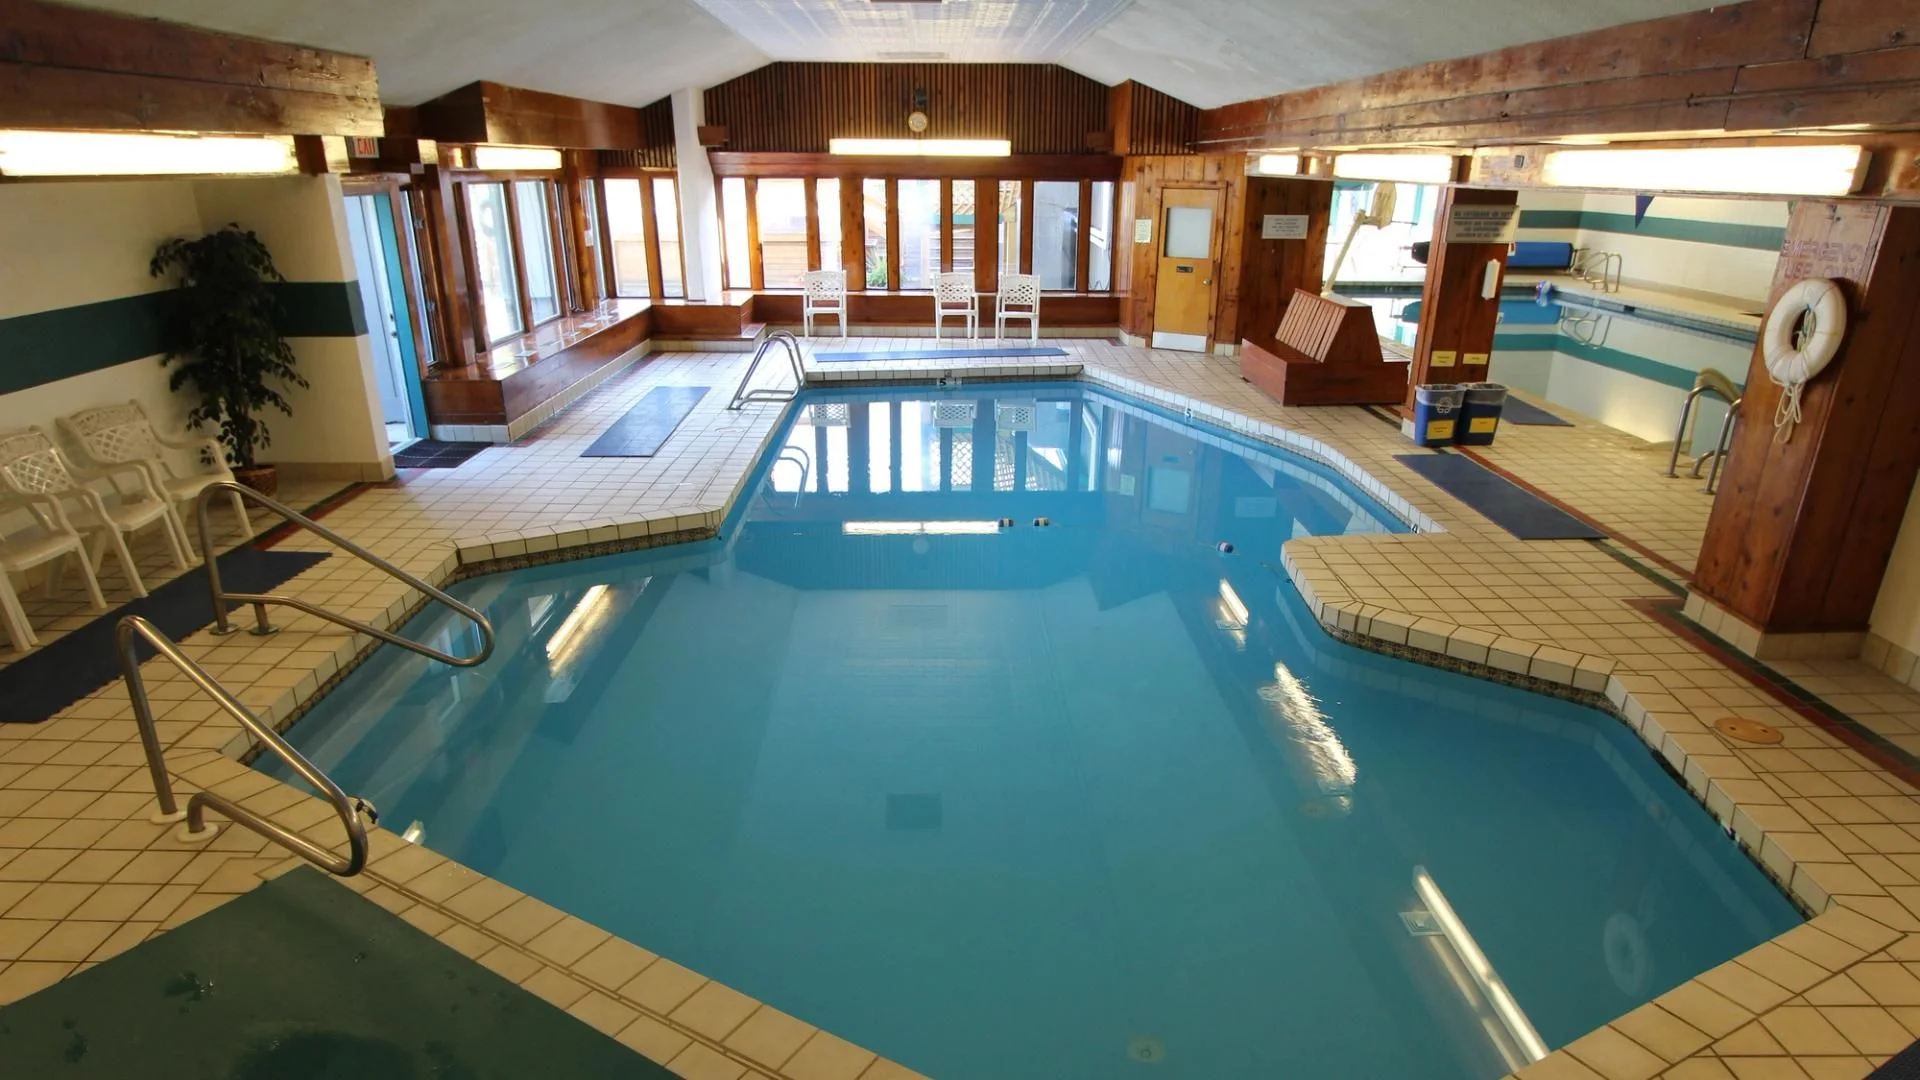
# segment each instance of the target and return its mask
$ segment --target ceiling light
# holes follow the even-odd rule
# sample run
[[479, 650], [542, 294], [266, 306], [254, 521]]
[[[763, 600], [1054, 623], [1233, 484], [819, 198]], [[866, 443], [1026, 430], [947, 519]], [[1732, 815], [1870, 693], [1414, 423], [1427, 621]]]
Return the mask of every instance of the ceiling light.
[[1302, 160], [1300, 154], [1260, 154], [1256, 162], [1256, 170], [1260, 175], [1271, 176], [1300, 176]]
[[298, 170], [290, 137], [186, 135], [133, 133], [12, 130], [0, 132], [0, 175], [17, 177], [44, 176], [252, 175], [290, 174]]
[[1334, 160], [1333, 174], [1337, 178], [1432, 185], [1446, 184], [1453, 179], [1455, 157], [1445, 154], [1393, 154], [1358, 153], [1338, 155]]
[[830, 152], [837, 155], [900, 156], [1004, 157], [1011, 154], [1010, 141], [1005, 139], [899, 139], [833, 138], [830, 142]]
[[507, 146], [476, 146], [474, 150], [475, 167], [482, 170], [495, 171], [551, 171], [560, 169], [562, 165], [562, 155], [559, 149]]
[[1680, 149], [1624, 149], [1550, 151], [1542, 164], [1542, 183], [1556, 187], [1747, 194], [1838, 196], [1858, 191], [1870, 156], [1861, 146], [1811, 146], [1711, 147]]

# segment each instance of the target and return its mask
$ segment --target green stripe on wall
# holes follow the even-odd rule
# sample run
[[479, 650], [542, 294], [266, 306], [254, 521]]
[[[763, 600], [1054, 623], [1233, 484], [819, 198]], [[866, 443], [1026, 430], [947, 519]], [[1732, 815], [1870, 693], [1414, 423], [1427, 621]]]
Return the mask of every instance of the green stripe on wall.
[[1717, 245], [1757, 250], [1779, 251], [1784, 242], [1785, 228], [1777, 227], [1662, 217], [1651, 215], [1636, 223], [1632, 214], [1581, 210], [1525, 210], [1520, 214], [1519, 227], [1541, 229], [1575, 229]]
[[1696, 372], [1609, 347], [1587, 345], [1563, 334], [1516, 333], [1495, 335], [1495, 351], [1534, 352], [1556, 352], [1662, 384], [1685, 390], [1694, 386]]
[[[160, 354], [165, 349], [165, 306], [168, 293], [163, 291], [0, 319], [0, 393], [9, 393]], [[356, 337], [369, 332], [357, 282], [290, 282], [274, 285], [283, 310], [282, 332], [289, 337]]]

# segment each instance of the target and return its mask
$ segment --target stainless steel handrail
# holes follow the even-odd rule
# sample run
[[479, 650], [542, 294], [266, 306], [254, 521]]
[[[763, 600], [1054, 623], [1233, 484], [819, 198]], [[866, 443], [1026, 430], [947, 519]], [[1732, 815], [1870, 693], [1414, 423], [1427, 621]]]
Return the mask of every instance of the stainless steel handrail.
[[[1730, 380], [1716, 370], [1708, 368], [1697, 373], [1695, 385], [1686, 393], [1666, 474], [1670, 478], [1678, 477], [1677, 466], [1682, 450], [1683, 442], [1690, 433], [1690, 426], [1697, 400], [1701, 395], [1710, 393], [1731, 404], [1737, 399], [1731, 388]], [[1698, 478], [1700, 463], [1696, 461], [1693, 472], [1694, 477]], [[1702, 455], [1700, 460], [1704, 461], [1708, 455]]]
[[[726, 409], [736, 411], [745, 403], [757, 401], [791, 401], [806, 383], [799, 340], [791, 331], [775, 330], [762, 339], [756, 348], [749, 366]], [[794, 389], [790, 391], [767, 388], [748, 391], [748, 386], [765, 356], [776, 342], [786, 348], [796, 381]]]
[[[211, 807], [226, 817], [336, 875], [353, 877], [365, 867], [368, 855], [367, 826], [378, 821], [377, 811], [365, 800], [350, 796], [248, 709], [151, 622], [139, 616], [124, 616], [116, 626], [116, 645], [123, 677], [132, 705], [159, 806], [159, 821], [186, 820], [186, 839], [206, 839], [214, 830], [205, 823], [205, 809]], [[330, 803], [347, 831], [348, 852], [344, 857], [224, 797], [204, 790], [195, 793], [180, 812], [168, 775], [136, 649], [136, 639], [143, 640], [199, 688], [260, 743], [285, 762]]]
[[[276, 632], [266, 613], [267, 604], [289, 607], [453, 666], [473, 667], [487, 660], [494, 647], [494, 629], [485, 615], [326, 527], [275, 500], [236, 482], [222, 481], [209, 484], [196, 499], [197, 525], [209, 583], [216, 626], [210, 632], [222, 636], [235, 630], [229, 619], [229, 602], [253, 604], [257, 623], [253, 633], [262, 636]], [[212, 536], [209, 508], [211, 497], [222, 491], [235, 493], [280, 515], [283, 519], [316, 534], [473, 621], [481, 631], [482, 648], [472, 657], [457, 657], [287, 595], [228, 593], [223, 588]]]
[[[1703, 489], [1705, 493], [1716, 494], [1722, 466], [1730, 452], [1730, 438], [1743, 400], [1742, 396], [1730, 402], [1722, 423], [1715, 449], [1710, 456], [1713, 460], [1707, 481]], [[1692, 474], [1697, 478], [1699, 474], [1700, 463], [1696, 461]]]

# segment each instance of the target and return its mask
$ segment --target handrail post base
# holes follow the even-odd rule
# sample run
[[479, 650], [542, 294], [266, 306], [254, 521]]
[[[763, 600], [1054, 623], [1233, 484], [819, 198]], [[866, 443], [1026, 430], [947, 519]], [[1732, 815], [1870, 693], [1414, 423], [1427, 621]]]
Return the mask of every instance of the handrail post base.
[[148, 817], [149, 824], [164, 825], [178, 823], [184, 821], [186, 817], [186, 812], [183, 808], [170, 813], [156, 812]]
[[212, 839], [219, 832], [219, 826], [209, 823], [203, 823], [199, 830], [194, 830], [190, 824], [186, 825], [175, 831], [175, 838], [179, 841], [185, 843], [203, 843]]

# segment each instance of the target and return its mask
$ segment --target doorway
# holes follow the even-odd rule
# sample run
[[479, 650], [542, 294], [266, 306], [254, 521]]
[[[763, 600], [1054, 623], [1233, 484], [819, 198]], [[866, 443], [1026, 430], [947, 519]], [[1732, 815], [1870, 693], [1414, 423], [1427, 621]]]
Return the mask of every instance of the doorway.
[[412, 265], [399, 231], [407, 219], [394, 213], [394, 196], [384, 191], [378, 193], [349, 195], [345, 201], [356, 275], [368, 326], [371, 349], [388, 444], [394, 450], [429, 434], [420, 379], [425, 366], [415, 331], [406, 266]]
[[1152, 348], [1206, 352], [1213, 338], [1221, 236], [1219, 227], [1221, 192], [1218, 188], [1167, 188], [1162, 193], [1159, 252], [1157, 261]]

